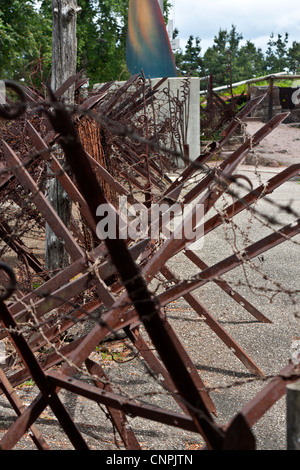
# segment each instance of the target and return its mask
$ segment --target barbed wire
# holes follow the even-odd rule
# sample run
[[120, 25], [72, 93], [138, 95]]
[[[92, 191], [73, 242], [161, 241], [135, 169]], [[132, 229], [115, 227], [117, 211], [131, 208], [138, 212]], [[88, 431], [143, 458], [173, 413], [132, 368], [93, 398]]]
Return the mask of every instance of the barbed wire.
[[[47, 336], [47, 330], [56, 325], [63, 325], [65, 321], [73, 322], [73, 326], [91, 321], [94, 325], [98, 324], [113, 334], [117, 332], [103, 318], [103, 314], [118, 309], [124, 309], [125, 314], [133, 309], [132, 303], [123, 295], [125, 286], [119, 286], [118, 280], [105, 287], [115, 295], [115, 300], [122, 300], [115, 306], [106, 307], [99, 302], [99, 314], [84, 308], [89, 299], [83, 296], [93, 297], [95, 290], [86, 290], [79, 295], [78, 301], [67, 300], [54, 292], [28, 288], [28, 279], [21, 280], [23, 274], [19, 273], [19, 281], [16, 287], [23, 294], [24, 298], [16, 296], [14, 300], [29, 314], [25, 322], [20, 322], [16, 329], [1, 327], [0, 332], [5, 335], [13, 333], [22, 334], [29, 338], [33, 334], [39, 334], [43, 341], [43, 346], [53, 350], [59, 359], [57, 363], [64, 363], [76, 371], [86, 381], [101, 381], [105, 385], [112, 383], [109, 379], [100, 378], [88, 372], [83, 364], [79, 366], [60, 350], [64, 347], [63, 341], [57, 345], [59, 335], [52, 337]], [[299, 218], [299, 212], [291, 207], [291, 203], [285, 205], [269, 197], [263, 192], [251, 207], [231, 186], [233, 182], [239, 190], [249, 190], [248, 185], [229, 175], [224, 179], [222, 173], [196, 162], [195, 165], [197, 172], [201, 172], [202, 180], [209, 175], [212, 184], [218, 185], [226, 198], [231, 197], [233, 201], [242, 201], [249, 218], [245, 227], [233, 220], [226, 212], [229, 203], [225, 199], [223, 208], [219, 209], [214, 205], [216, 212], [220, 215], [225, 239], [231, 248], [232, 253], [240, 253], [250, 244], [250, 228], [255, 223], [278, 234], [275, 225], [281, 224], [279, 219], [258, 207], [261, 200], [272, 206], [278, 213], [282, 212], [292, 217]], [[243, 259], [241, 265], [244, 280], [230, 280], [230, 286], [247, 287], [253, 294], [266, 296], [270, 302], [280, 293], [287, 295], [295, 309], [297, 305], [296, 296], [300, 293], [299, 289], [288, 288], [262, 270], [261, 266], [248, 259]], [[180, 152], [162, 145], [152, 139], [147, 139], [134, 128], [129, 127], [91, 110], [86, 110], [79, 106], [67, 108], [73, 116], [84, 116], [92, 119], [112, 134], [148, 146], [154, 153], [149, 156], [150, 161], [154, 161], [162, 152], [173, 158], [181, 158], [184, 162], [186, 157]], [[22, 186], [14, 183], [5, 190], [7, 208], [4, 219], [9, 222], [11, 231], [8, 238], [12, 241], [26, 236], [36, 241], [38, 234], [43, 235], [43, 228], [35, 226], [36, 222], [29, 215], [29, 209], [34, 201], [36, 194], [25, 194], [22, 207], [9, 199]], [[130, 361], [138, 361], [142, 363], [147, 374], [153, 378], [163, 391], [148, 391], [134, 396], [116, 383], [112, 384], [120, 394], [131, 400], [138, 400], [161, 394], [174, 397], [174, 390], [167, 386], [142, 357], [143, 349], [139, 350], [126, 340], [126, 345], [132, 355], [127, 361], [115, 361], [120, 368]], [[45, 150], [36, 152], [31, 149], [29, 160], [18, 165], [0, 169], [0, 175], [7, 175], [21, 167], [32, 172], [32, 165], [36, 166], [36, 174], [37, 192], [45, 190], [45, 183], [49, 176], [39, 164], [43, 153], [54, 152], [53, 145], [49, 145]], [[201, 389], [205, 393], [218, 390], [223, 390], [248, 384], [255, 381], [263, 382], [280, 376], [276, 374], [269, 374], [265, 377], [252, 377], [241, 380], [234, 380], [228, 385], [206, 386]], [[201, 278], [201, 272], [194, 276], [176, 277], [173, 281], [169, 281], [156, 274], [153, 279], [157, 284], [152, 290], [154, 298], [161, 291], [183, 280], [191, 281]], [[65, 312], [56, 310], [50, 318], [37, 312], [37, 304], [40, 299], [57, 301], [70, 309]], [[54, 110], [62, 105], [47, 101], [39, 103], [22, 105], [22, 109], [41, 112], [48, 108]], [[85, 266], [78, 275], [87, 270], [95, 280], [102, 281], [98, 268], [102, 260], [97, 260], [92, 264], [87, 260]], [[246, 271], [246, 267], [251, 268], [264, 281], [264, 285], [254, 285]], [[27, 276], [32, 276], [32, 280], [47, 273], [44, 269], [39, 273], [30, 273], [30, 269], [27, 265]], [[139, 161], [121, 167], [131, 172], [138, 167]], [[195, 183], [188, 180], [184, 186], [184, 192], [188, 193]], [[3, 244], [0, 248], [2, 258], [11, 248]], [[164, 191], [158, 189], [155, 195], [158, 201], [164, 197]], [[146, 194], [146, 190], [131, 189], [131, 194]], [[18, 270], [24, 260], [18, 260], [15, 255], [14, 262]], [[297, 246], [300, 242], [287, 236], [286, 240]], [[222, 280], [222, 276], [210, 277], [210, 283]], [[25, 302], [26, 294], [32, 294], [37, 300], [29, 299], [29, 303]], [[164, 243], [159, 240], [156, 246], [157, 251]], [[43, 258], [39, 252], [39, 259], [43, 269]], [[165, 320], [168, 321], [168, 312], [164, 310]], [[158, 176], [158, 181], [163, 182], [163, 176]], [[295, 312], [294, 316], [297, 320], [300, 316]], [[228, 235], [230, 226], [232, 238]], [[299, 375], [293, 372], [291, 378]], [[155, 352], [154, 348], [150, 346], [150, 350]], [[34, 245], [33, 253], [37, 251]], [[113, 287], [117, 285], [116, 293]], [[15, 218], [14, 225], [10, 224]], [[18, 217], [14, 217], [17, 211]]]

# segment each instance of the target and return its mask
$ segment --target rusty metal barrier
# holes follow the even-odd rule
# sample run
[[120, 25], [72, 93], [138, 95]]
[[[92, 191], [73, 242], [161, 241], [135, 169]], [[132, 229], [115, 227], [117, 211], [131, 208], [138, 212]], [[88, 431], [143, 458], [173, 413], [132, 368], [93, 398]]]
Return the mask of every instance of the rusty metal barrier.
[[[151, 202], [188, 204], [197, 201], [205, 208], [204, 236], [243, 211], [250, 210], [253, 205], [300, 171], [300, 164], [291, 166], [242, 197], [237, 197], [232, 187], [242, 181], [234, 172], [250, 150], [257, 145], [286, 118], [286, 113], [275, 116], [217, 167], [209, 168], [205, 165], [223, 146], [243, 120], [264, 97], [250, 101], [228, 124], [220, 141], [213, 143], [195, 162], [190, 162], [173, 182], [168, 176], [166, 160], [162, 168], [151, 156], [151, 150], [158, 152], [159, 142], [126, 129], [135, 113], [146, 112], [145, 101], [151, 102], [156, 92], [140, 81], [133, 97], [119, 101], [130, 85], [139, 79], [134, 77], [106, 100], [108, 85], [73, 110], [68, 110], [59, 99], [66, 87], [75, 82], [79, 89], [83, 82], [76, 75], [55, 93], [49, 91], [50, 99], [39, 102], [39, 110], [47, 119], [46, 132], [43, 137], [30, 119], [26, 119], [24, 128], [34, 155], [19, 155], [5, 140], [1, 142], [6, 171], [2, 180], [1, 192], [13, 181], [24, 193], [34, 208], [41, 227], [47, 222], [65, 245], [70, 257], [70, 265], [54, 275], [45, 272], [42, 263], [19, 237], [11, 236], [12, 230], [6, 220], [0, 223], [0, 237], [44, 283], [33, 289], [24, 289], [18, 282], [14, 270], [5, 263], [0, 263], [1, 279], [6, 290], [0, 299], [1, 340], [10, 341], [15, 368], [11, 371], [9, 365], [0, 369], [1, 392], [7, 397], [17, 416], [15, 421], [0, 438], [0, 449], [7, 450], [14, 448], [27, 431], [38, 449], [48, 449], [49, 445], [35, 422], [48, 405], [75, 449], [89, 449], [88, 444], [59, 396], [60, 390], [66, 390], [104, 406], [126, 450], [141, 450], [141, 443], [128, 424], [126, 416], [136, 416], [199, 434], [207, 449], [220, 450], [255, 449], [256, 443], [251, 428], [282, 395], [286, 384], [299, 378], [298, 366], [290, 364], [225, 426], [218, 424], [215, 405], [194, 363], [162, 309], [182, 297], [253, 375], [264, 378], [264, 372], [202, 304], [194, 291], [211, 281], [247, 310], [258, 322], [271, 323], [268, 318], [220, 277], [300, 233], [299, 219], [247, 246], [242, 253], [235, 253], [210, 266], [190, 249], [191, 239], [183, 229], [188, 227], [190, 234], [195, 228], [198, 208], [195, 204], [190, 212], [174, 230], [169, 238], [158, 243], [150, 237], [136, 241], [117, 232], [117, 237], [97, 241], [97, 224], [105, 218], [97, 215], [97, 208], [104, 204], [110, 206], [117, 221], [121, 218], [117, 208], [108, 199], [99, 181], [99, 175], [118, 195], [141, 201], [150, 216]], [[180, 412], [149, 405], [116, 392], [103, 367], [91, 358], [92, 353], [102, 341], [121, 330], [180, 408]], [[52, 208], [34, 176], [38, 162], [47, 163], [78, 209], [86, 227], [93, 233], [95, 244], [91, 250], [87, 250], [80, 225], [74, 220], [70, 229], [65, 226]], [[79, 137], [76, 123], [83, 115], [98, 123], [112, 136], [119, 150], [118, 163], [122, 181], [104, 167], [86, 151]], [[167, 262], [180, 252], [200, 271], [191, 279], [177, 280], [175, 271], [167, 266]], [[0, 107], [0, 116], [8, 119], [23, 116], [29, 97], [37, 104], [27, 90], [8, 83], [21, 99], [21, 105], [14, 114], [6, 107]], [[31, 378], [40, 392], [28, 406], [23, 406], [15, 390], [17, 386]], [[66, 344], [60, 340], [77, 323], [91, 320], [95, 320], [89, 331]], [[236, 197], [221, 214], [208, 215], [225, 193]], [[148, 286], [160, 274], [169, 284], [159, 293], [153, 293]], [[70, 171], [66, 172], [51, 148], [53, 142], [61, 146]], [[203, 176], [179, 199], [182, 188], [199, 169]], [[94, 384], [74, 376], [85, 367]], [[126, 186], [128, 173], [136, 191], [132, 194]], [[151, 339], [151, 345], [142, 337], [141, 326]], [[47, 343], [55, 346], [51, 352], [41, 352]], [[186, 237], [175, 237], [180, 230]], [[21, 204], [14, 194], [14, 204]], [[139, 145], [135, 148], [135, 138]]]

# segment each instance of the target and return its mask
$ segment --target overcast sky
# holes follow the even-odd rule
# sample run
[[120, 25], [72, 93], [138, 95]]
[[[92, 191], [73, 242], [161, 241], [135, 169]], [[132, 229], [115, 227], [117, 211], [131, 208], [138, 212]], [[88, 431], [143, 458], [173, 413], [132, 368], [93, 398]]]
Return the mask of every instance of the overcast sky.
[[217, 35], [220, 28], [230, 30], [232, 25], [237, 26], [237, 31], [243, 35], [244, 40], [249, 39], [264, 50], [271, 33], [275, 35], [289, 33], [290, 41], [300, 41], [300, 4], [299, 0], [253, 0], [249, 1], [245, 0], [173, 0], [175, 26], [179, 29], [180, 47], [184, 48], [186, 41], [190, 35], [197, 36], [201, 39], [202, 53], [213, 44], [214, 35]]

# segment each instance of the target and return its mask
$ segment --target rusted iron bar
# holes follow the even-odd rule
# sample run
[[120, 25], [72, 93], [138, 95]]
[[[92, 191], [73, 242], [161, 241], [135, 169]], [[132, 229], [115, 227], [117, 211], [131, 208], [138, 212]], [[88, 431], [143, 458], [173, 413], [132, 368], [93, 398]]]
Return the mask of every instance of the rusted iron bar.
[[[80, 294], [86, 290], [96, 287], [99, 281], [96, 273], [86, 272], [69, 283], [70, 275], [74, 278], [88, 268], [87, 261], [87, 257], [82, 257], [75, 265], [73, 264], [31, 293], [26, 296], [20, 301], [11, 306], [11, 310], [16, 320], [20, 322], [25, 320], [28, 314], [27, 308], [23, 308], [27, 301], [30, 306], [30, 301], [35, 298], [41, 298], [34, 305], [35, 313], [38, 318], [48, 312]], [[96, 267], [97, 274], [103, 280], [116, 273], [116, 268], [109, 259]], [[129, 251], [134, 259], [138, 257], [140, 253], [147, 243], [147, 240], [144, 240], [137, 245], [134, 245]], [[46, 298], [49, 298], [48, 303]]]
[[6, 433], [1, 437], [0, 442], [0, 450], [11, 450], [31, 427], [35, 422], [40, 415], [47, 406], [47, 403], [43, 397], [39, 397], [39, 400], [35, 399], [31, 404], [27, 406], [23, 413], [18, 417]]
[[299, 366], [290, 363], [273, 378], [269, 382], [257, 395], [240, 410], [240, 412], [244, 417], [249, 425], [250, 427], [254, 426], [271, 407], [285, 394], [287, 385], [296, 381], [299, 380], [300, 374]]
[[291, 224], [286, 226], [279, 231], [273, 233], [246, 248], [243, 253], [236, 254], [232, 255], [216, 264], [202, 271], [190, 281], [181, 281], [175, 286], [167, 290], [158, 296], [161, 307], [173, 301], [210, 281], [215, 279], [233, 269], [261, 254], [295, 236], [300, 232], [300, 219]]
[[[0, 369], [0, 385], [5, 395], [15, 411], [19, 417], [25, 409], [25, 407], [18, 396], [1, 368]], [[50, 450], [49, 446], [43, 437], [40, 431], [36, 426], [37, 425], [32, 425], [30, 429], [29, 435], [35, 444], [38, 450]]]
[[40, 154], [44, 161], [50, 164], [50, 168], [65, 190], [68, 194], [73, 203], [78, 203], [81, 212], [86, 221], [91, 229], [95, 232], [96, 230], [93, 217], [91, 215], [88, 207], [86, 202], [83, 198], [73, 182], [70, 178], [54, 155], [50, 155], [50, 151], [48, 147], [42, 138], [36, 130], [28, 120], [26, 124], [26, 129], [31, 140], [36, 149]]
[[25, 257], [29, 265], [36, 273], [41, 275], [45, 279], [49, 278], [44, 271], [40, 261], [37, 258], [32, 252], [23, 242], [17, 235], [13, 234], [11, 229], [5, 220], [0, 220], [0, 238], [19, 256]]
[[[245, 365], [247, 369], [251, 371], [255, 375], [264, 376], [264, 373], [262, 371], [246, 353], [236, 341], [232, 338], [230, 336], [214, 317], [213, 317], [194, 295], [189, 293], [183, 296], [183, 297], [188, 303], [197, 313], [199, 316], [204, 317], [206, 323], [215, 333], [238, 359]], [[168, 268], [164, 266], [161, 271], [164, 276], [169, 280], [175, 280], [175, 276], [173, 272]]]
[[[147, 288], [146, 284], [137, 267], [133, 261], [123, 240], [106, 238], [106, 244], [113, 262], [117, 268], [129, 296], [135, 307], [162, 359], [169, 371], [171, 376], [188, 408], [193, 419], [209, 446], [220, 449], [223, 436], [219, 429], [214, 425], [199, 393], [175, 346], [161, 320], [156, 303]], [[101, 189], [89, 164], [67, 114], [64, 109], [56, 107], [54, 114], [48, 114], [54, 128], [61, 133], [61, 145], [64, 149], [67, 161], [74, 174], [79, 187], [93, 214], [97, 214], [97, 207], [106, 201]]]
[[250, 138], [245, 141], [242, 145], [220, 164], [218, 169], [212, 171], [201, 181], [192, 188], [183, 198], [183, 203], [187, 204], [191, 202], [202, 192], [208, 187], [209, 183], [224, 175], [230, 176], [233, 172], [242, 161], [246, 155], [252, 148], [256, 146], [271, 132], [280, 124], [285, 120], [289, 113], [282, 113], [275, 116], [267, 123], [263, 126]]
[[74, 260], [84, 256], [84, 252], [72, 236], [55, 211], [49, 203], [44, 195], [40, 192], [38, 187], [35, 182], [13, 150], [2, 140], [5, 155], [7, 162], [12, 168], [15, 175], [18, 179], [23, 187], [32, 193], [32, 199], [34, 203], [56, 235], [64, 241], [67, 251]]
[[54, 386], [59, 387], [100, 403], [105, 405], [122, 411], [131, 416], [137, 416], [164, 424], [179, 428], [188, 431], [199, 432], [199, 430], [189, 415], [185, 415], [162, 409], [149, 405], [138, 403], [136, 403], [132, 400], [110, 392], [101, 390], [96, 387], [80, 381], [76, 379], [67, 377], [63, 374], [51, 371], [46, 374], [49, 380]]
[[[0, 299], [0, 320], [2, 324], [6, 329], [11, 340], [19, 354], [30, 371], [33, 379], [40, 390], [43, 397], [46, 402], [51, 408], [65, 432], [76, 449], [88, 450], [88, 447], [60, 399], [56, 394], [54, 388], [48, 380], [44, 372], [30, 348], [22, 333], [18, 331], [17, 323], [14, 320], [4, 302]], [[1, 438], [0, 443], [0, 448], [3, 448], [3, 442]]]
[[[117, 429], [122, 440], [127, 450], [141, 450], [140, 444], [139, 444], [133, 431], [129, 428], [125, 413], [121, 410], [116, 410], [115, 408], [108, 406], [107, 409], [110, 416]], [[90, 359], [87, 359], [85, 362], [88, 372], [93, 376], [99, 377], [99, 380], [94, 379], [94, 383], [99, 389], [113, 393], [112, 388], [106, 375], [101, 366]]]
[[186, 181], [198, 170], [200, 170], [207, 161], [212, 158], [215, 154], [219, 152], [241, 123], [245, 117], [253, 111], [260, 103], [264, 99], [266, 95], [262, 95], [253, 99], [243, 107], [243, 109], [237, 114], [236, 118], [231, 121], [222, 133], [223, 137], [219, 142], [213, 142], [209, 147], [206, 153], [202, 154], [192, 162], [189, 165], [173, 183], [165, 190], [165, 194], [169, 194], [174, 188]]

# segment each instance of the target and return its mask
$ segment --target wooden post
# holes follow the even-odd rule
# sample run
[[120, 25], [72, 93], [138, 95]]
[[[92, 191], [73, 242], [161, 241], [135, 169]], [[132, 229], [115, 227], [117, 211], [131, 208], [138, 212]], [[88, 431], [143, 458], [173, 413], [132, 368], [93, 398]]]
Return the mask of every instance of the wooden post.
[[273, 116], [273, 102], [274, 84], [274, 78], [272, 77], [270, 77], [269, 84], [269, 109], [268, 116], [269, 120], [271, 120]]
[[287, 421], [287, 450], [300, 450], [300, 381], [287, 386], [286, 391], [286, 395]]
[[[53, 91], [57, 90], [69, 77], [76, 74], [77, 49], [76, 30], [78, 7], [77, 0], [52, 0], [53, 23], [52, 44], [52, 66], [51, 87]], [[69, 258], [64, 246], [63, 240], [59, 240], [51, 229], [47, 223], [46, 225], [45, 266], [47, 270], [52, 271], [66, 267], [69, 263]], [[69, 226], [72, 204], [68, 196], [56, 178], [49, 178], [47, 190], [48, 199], [66, 226]], [[63, 96], [64, 102], [68, 105], [74, 104], [74, 87], [70, 87]], [[64, 163], [64, 157], [60, 151], [59, 147], [56, 147], [57, 151], [56, 156], [66, 171], [68, 169]]]
[[247, 86], [247, 101], [250, 101], [251, 99], [251, 83], [248, 83]]

